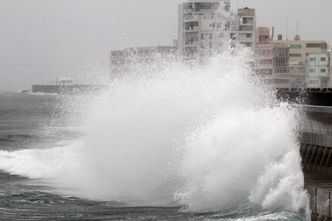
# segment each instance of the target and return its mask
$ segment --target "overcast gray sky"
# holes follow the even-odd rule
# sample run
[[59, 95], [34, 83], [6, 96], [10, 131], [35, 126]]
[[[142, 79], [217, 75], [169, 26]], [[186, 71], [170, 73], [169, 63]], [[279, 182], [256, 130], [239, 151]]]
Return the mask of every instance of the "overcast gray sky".
[[[0, 0], [0, 91], [14, 91], [24, 89], [29, 89], [32, 84], [45, 83], [51, 83], [56, 77], [69, 76], [77, 79], [86, 73], [91, 72], [97, 75], [109, 66], [109, 51], [113, 49], [120, 49], [133, 46], [169, 45], [177, 37], [177, 5], [182, 0]], [[289, 30], [289, 38], [295, 34], [296, 20], [299, 24], [299, 32], [304, 39], [314, 39], [325, 40], [332, 44], [332, 0], [232, 0], [232, 5], [235, 9], [238, 1], [240, 7], [248, 6], [256, 9], [258, 26], [276, 26], [276, 33], [286, 34], [286, 21], [288, 18]]]

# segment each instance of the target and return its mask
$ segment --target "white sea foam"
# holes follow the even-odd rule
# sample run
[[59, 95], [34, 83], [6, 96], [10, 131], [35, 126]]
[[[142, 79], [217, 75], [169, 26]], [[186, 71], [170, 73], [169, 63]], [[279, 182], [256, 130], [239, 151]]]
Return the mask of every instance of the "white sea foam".
[[188, 67], [178, 62], [164, 62], [132, 68], [131, 75], [113, 81], [109, 89], [95, 96], [92, 101], [79, 105], [85, 112], [82, 124], [86, 131], [83, 138], [69, 146], [39, 150], [25, 150], [14, 152], [0, 152], [0, 169], [15, 174], [43, 180], [56, 188], [70, 190], [77, 195], [94, 199], [113, 200], [132, 203], [142, 202], [146, 205], [166, 204], [177, 205], [186, 205], [192, 211], [213, 211], [248, 201], [267, 210], [283, 210], [295, 212], [308, 209], [308, 200], [304, 188], [297, 138], [297, 111], [285, 103], [280, 103], [276, 101], [272, 92], [256, 80], [246, 67], [247, 53], [238, 51], [237, 55], [225, 54], [213, 59], [209, 64], [202, 67]]

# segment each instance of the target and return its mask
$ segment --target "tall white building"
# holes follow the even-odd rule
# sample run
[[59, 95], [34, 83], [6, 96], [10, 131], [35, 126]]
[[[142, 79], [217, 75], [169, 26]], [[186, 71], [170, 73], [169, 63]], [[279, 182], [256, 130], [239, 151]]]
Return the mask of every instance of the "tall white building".
[[237, 15], [234, 15], [230, 10], [230, 0], [188, 0], [188, 1], [179, 5], [179, 19], [178, 42], [178, 49], [185, 59], [193, 61], [202, 62], [207, 57], [219, 52], [223, 48], [225, 41], [232, 40], [254, 49], [255, 43], [256, 20], [255, 15], [255, 10], [247, 8], [239, 9]]
[[256, 20], [255, 9], [245, 8], [241, 9], [238, 9], [237, 16], [237, 24], [235, 32], [237, 33], [237, 35], [236, 40], [241, 44], [250, 48], [254, 50], [255, 49], [256, 37]]
[[223, 27], [222, 21], [224, 21], [223, 17], [230, 11], [230, 0], [190, 0], [179, 5], [179, 19], [178, 42], [178, 48], [180, 52], [186, 59], [191, 60], [199, 61], [206, 56], [212, 55], [214, 49], [219, 47], [218, 43], [220, 37], [218, 34]]

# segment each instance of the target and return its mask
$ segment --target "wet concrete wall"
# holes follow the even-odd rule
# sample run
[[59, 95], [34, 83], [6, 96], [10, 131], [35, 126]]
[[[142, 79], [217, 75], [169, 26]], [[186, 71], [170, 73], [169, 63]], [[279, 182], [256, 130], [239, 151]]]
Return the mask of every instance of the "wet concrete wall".
[[312, 212], [312, 220], [332, 220], [332, 108], [328, 107], [323, 107], [309, 106], [304, 108], [307, 114], [307, 118], [304, 119], [303, 126], [300, 139], [301, 145], [300, 151], [302, 159], [303, 169], [305, 177], [305, 185], [310, 197], [310, 204]]

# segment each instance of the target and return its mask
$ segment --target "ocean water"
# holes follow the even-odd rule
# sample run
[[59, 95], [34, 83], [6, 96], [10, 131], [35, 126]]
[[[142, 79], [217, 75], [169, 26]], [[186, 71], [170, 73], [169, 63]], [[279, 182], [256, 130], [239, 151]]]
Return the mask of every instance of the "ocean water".
[[0, 220], [217, 220], [305, 220], [309, 218], [308, 198], [305, 190], [297, 137], [299, 112], [288, 104], [276, 100], [273, 91], [256, 80], [248, 70], [243, 55], [229, 55], [217, 57], [204, 67], [189, 67], [173, 61], [132, 67], [130, 75], [113, 81], [108, 89], [96, 93], [71, 96], [5, 93], [0, 94]]

